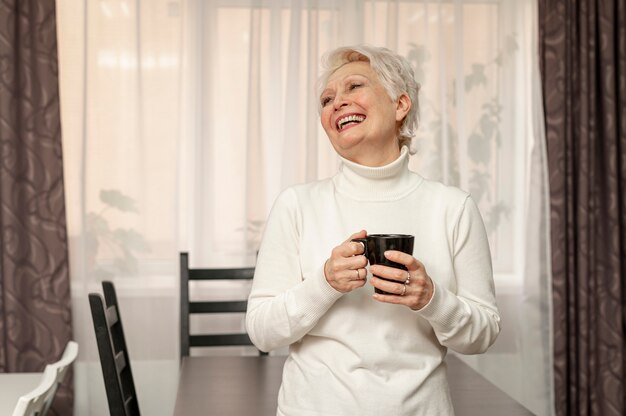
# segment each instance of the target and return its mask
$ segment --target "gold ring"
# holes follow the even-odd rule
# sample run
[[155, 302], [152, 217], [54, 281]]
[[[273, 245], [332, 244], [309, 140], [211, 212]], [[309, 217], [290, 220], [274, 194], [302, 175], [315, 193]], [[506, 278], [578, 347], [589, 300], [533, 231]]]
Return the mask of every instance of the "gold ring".
[[355, 280], [360, 280], [360, 274], [358, 269], [355, 269], [356, 275], [357, 275], [357, 279]]
[[410, 282], [410, 272], [407, 271], [407, 277], [404, 283], [405, 286], [409, 284]]
[[401, 292], [400, 296], [404, 296], [406, 292], [406, 287], [407, 289], [406, 283], [403, 287], [402, 294]]

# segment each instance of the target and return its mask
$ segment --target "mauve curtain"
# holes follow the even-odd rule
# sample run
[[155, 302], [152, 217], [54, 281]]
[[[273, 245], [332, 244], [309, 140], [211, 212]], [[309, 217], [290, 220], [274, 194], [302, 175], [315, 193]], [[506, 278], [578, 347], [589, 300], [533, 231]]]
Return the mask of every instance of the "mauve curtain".
[[[55, 0], [1, 0], [0, 5], [0, 225], [0, 372], [25, 372], [42, 371], [46, 363], [58, 360], [71, 336], [70, 292], [61, 146], [55, 4]], [[72, 415], [73, 402], [70, 375], [58, 392], [52, 414]]]
[[540, 40], [551, 203], [551, 233], [553, 284], [555, 402], [557, 415], [585, 415], [620, 416], [625, 414], [626, 328], [626, 107], [626, 8], [624, 0], [572, 1], [568, 0], [539, 0]]

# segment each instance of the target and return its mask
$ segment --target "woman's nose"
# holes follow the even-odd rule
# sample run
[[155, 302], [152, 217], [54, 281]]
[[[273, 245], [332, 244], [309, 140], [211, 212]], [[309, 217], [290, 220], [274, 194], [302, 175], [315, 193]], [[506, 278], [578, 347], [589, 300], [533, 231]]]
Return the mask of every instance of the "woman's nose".
[[347, 99], [342, 95], [340, 95], [338, 94], [335, 98], [333, 104], [335, 110], [338, 110], [344, 106], [346, 106], [349, 104]]

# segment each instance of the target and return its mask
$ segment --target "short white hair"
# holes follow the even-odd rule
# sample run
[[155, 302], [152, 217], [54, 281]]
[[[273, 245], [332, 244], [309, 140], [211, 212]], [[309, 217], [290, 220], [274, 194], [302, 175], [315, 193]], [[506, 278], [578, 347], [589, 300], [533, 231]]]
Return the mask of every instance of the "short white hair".
[[381, 83], [391, 99], [395, 101], [403, 94], [407, 94], [411, 100], [412, 104], [410, 110], [403, 120], [399, 132], [399, 147], [406, 145], [411, 149], [412, 138], [415, 136], [419, 121], [419, 113], [418, 94], [420, 86], [415, 79], [413, 70], [407, 59], [387, 48], [363, 45], [336, 48], [326, 53], [322, 59], [322, 73], [318, 81], [318, 97], [326, 84], [331, 75], [342, 66], [351, 62], [368, 62], [373, 71], [377, 74]]

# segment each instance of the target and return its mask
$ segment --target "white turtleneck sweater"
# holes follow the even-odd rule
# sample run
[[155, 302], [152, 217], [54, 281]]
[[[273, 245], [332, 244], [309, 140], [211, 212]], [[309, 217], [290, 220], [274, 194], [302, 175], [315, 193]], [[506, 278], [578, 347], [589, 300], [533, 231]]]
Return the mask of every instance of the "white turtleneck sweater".
[[[499, 331], [499, 317], [495, 299], [490, 254], [484, 226], [477, 207], [469, 195], [455, 188], [427, 180], [408, 170], [408, 152], [405, 146], [399, 158], [387, 166], [372, 168], [359, 165], [344, 159], [339, 173], [334, 178], [288, 188], [277, 199], [268, 220], [258, 258], [246, 319], [247, 330], [254, 343], [264, 352], [289, 345], [289, 356], [285, 364], [277, 411], [278, 416], [383, 416], [454, 415], [449, 393], [444, 360], [448, 347], [464, 355], [484, 352], [494, 341]], [[423, 263], [435, 286], [434, 296], [419, 312], [400, 305], [380, 303], [372, 298], [373, 288], [370, 284], [346, 294], [335, 291], [324, 278], [323, 266], [333, 248], [361, 229], [370, 233], [401, 233], [415, 235], [414, 257]]]

